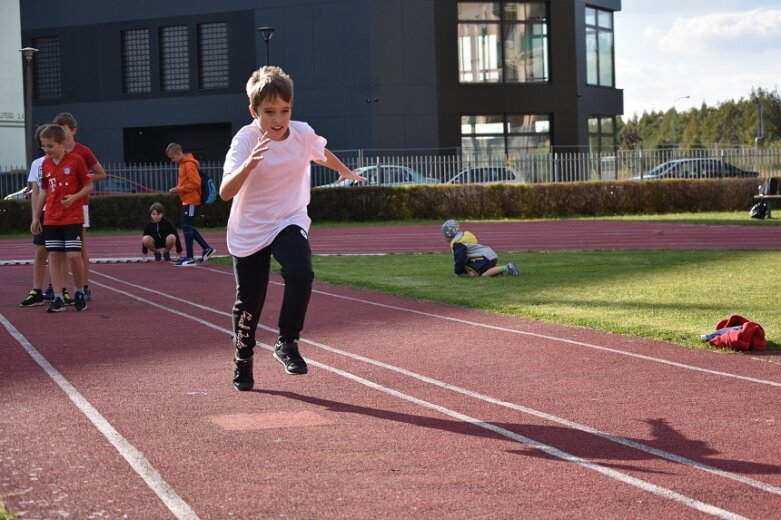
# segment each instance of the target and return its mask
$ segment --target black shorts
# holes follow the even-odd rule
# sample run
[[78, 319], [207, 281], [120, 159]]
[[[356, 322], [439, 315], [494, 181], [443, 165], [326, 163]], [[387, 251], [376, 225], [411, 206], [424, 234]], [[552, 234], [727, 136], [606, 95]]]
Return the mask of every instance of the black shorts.
[[52, 252], [80, 252], [82, 248], [81, 245], [81, 236], [82, 224], [71, 224], [67, 225], [45, 225], [43, 234], [47, 251]]
[[469, 261], [466, 266], [467, 269], [474, 271], [481, 275], [491, 268], [496, 266], [498, 260], [496, 259], [489, 260], [483, 257]]

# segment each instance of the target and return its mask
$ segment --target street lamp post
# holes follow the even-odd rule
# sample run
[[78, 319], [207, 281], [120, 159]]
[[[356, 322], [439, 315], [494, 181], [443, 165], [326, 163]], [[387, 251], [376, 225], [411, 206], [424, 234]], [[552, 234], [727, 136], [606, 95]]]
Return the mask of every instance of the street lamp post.
[[25, 47], [20, 50], [25, 61], [25, 81], [24, 98], [25, 112], [24, 116], [25, 124], [25, 134], [26, 166], [29, 170], [33, 155], [32, 128], [32, 61], [34, 55], [39, 50], [31, 47]]
[[671, 124], [672, 130], [672, 142], [673, 148], [676, 148], [676, 136], [675, 123], [677, 116], [675, 105], [679, 100], [688, 99], [692, 96], [688, 95], [678, 98], [673, 101], [673, 111]]
[[270, 41], [273, 38], [274, 28], [265, 26], [266, 27], [259, 27], [258, 30], [261, 34], [265, 42], [266, 48], [266, 65], [270, 65], [270, 59], [269, 55]]

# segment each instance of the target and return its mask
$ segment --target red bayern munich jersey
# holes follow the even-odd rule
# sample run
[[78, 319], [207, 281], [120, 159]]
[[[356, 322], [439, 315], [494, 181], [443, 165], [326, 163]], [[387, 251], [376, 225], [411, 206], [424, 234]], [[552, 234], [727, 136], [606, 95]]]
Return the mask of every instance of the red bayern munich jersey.
[[[81, 156], [86, 164], [88, 171], [91, 170], [98, 161], [96, 157], [89, 147], [75, 141], [73, 150], [71, 152]], [[82, 198], [82, 205], [88, 205], [89, 200], [89, 196]]]
[[42, 189], [47, 189], [45, 225], [59, 225], [84, 224], [83, 204], [79, 201], [67, 208], [63, 206], [62, 201], [65, 196], [74, 194], [81, 190], [85, 185], [91, 182], [86, 164], [80, 156], [71, 152], [67, 152], [57, 165], [51, 157], [46, 157], [42, 164]]

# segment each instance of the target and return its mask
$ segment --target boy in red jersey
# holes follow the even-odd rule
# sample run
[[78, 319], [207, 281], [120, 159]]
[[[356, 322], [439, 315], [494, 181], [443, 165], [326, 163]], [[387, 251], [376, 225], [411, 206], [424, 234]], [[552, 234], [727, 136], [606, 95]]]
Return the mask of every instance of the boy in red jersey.
[[[98, 182], [106, 179], [106, 172], [91, 150], [86, 146], [75, 141], [75, 135], [77, 132], [77, 123], [74, 116], [70, 113], [64, 112], [54, 118], [53, 123], [63, 127], [66, 135], [65, 146], [66, 152], [73, 152], [81, 156], [85, 163], [93, 182]], [[86, 244], [86, 232], [90, 225], [88, 197], [84, 197], [83, 202], [83, 206], [84, 220], [80, 236], [82, 245], [81, 253], [83, 268], [82, 275], [83, 279], [85, 299], [88, 301], [91, 300], [91, 292], [88, 286], [89, 278], [89, 257]], [[67, 281], [67, 267], [63, 277], [64, 284]]]
[[[41, 143], [46, 155], [41, 167], [42, 171], [42, 183], [31, 226], [31, 231], [36, 234], [41, 232], [41, 224], [38, 217], [45, 201], [46, 207], [46, 220], [43, 231], [50, 267], [53, 288], [64, 288], [66, 280], [62, 280], [63, 264], [69, 264], [73, 272], [76, 285], [75, 304], [77, 312], [87, 308], [83, 287], [83, 269], [81, 253], [81, 231], [84, 220], [84, 216], [82, 199], [88, 196], [92, 189], [92, 182], [86, 164], [80, 156], [65, 150], [66, 132], [60, 125], [51, 124], [45, 126], [40, 135]], [[47, 312], [61, 312], [64, 308], [63, 292], [56, 292]]]

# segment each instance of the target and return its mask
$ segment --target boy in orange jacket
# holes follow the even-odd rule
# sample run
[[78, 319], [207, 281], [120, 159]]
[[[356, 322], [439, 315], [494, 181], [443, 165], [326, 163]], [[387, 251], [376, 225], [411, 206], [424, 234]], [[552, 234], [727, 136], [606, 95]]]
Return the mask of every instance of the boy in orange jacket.
[[165, 150], [168, 158], [179, 166], [178, 183], [176, 187], [170, 188], [170, 192], [178, 194], [182, 203], [180, 215], [180, 223], [185, 239], [185, 256], [179, 258], [173, 265], [178, 266], [196, 266], [196, 261], [193, 255], [193, 239], [203, 248], [199, 261], [204, 262], [212, 256], [216, 250], [208, 244], [193, 224], [195, 218], [197, 206], [201, 204], [201, 182], [198, 167], [198, 162], [191, 153], [184, 153], [180, 143], [170, 143]]

